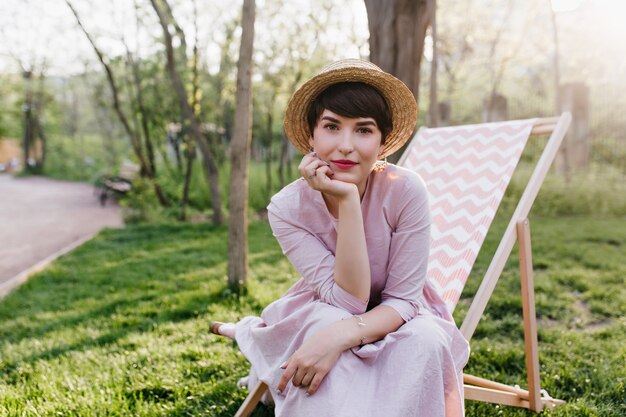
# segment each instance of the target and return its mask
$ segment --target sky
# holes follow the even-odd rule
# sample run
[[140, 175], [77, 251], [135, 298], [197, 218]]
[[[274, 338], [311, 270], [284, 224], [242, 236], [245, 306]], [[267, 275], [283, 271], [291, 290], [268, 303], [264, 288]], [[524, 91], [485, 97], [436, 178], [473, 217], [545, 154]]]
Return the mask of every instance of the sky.
[[[76, 23], [64, 0], [0, 0], [0, 73], [18, 71], [18, 61], [25, 66], [46, 67], [48, 75], [59, 75], [81, 72], [86, 66], [97, 67], [96, 58], [84, 35], [77, 28]], [[614, 65], [606, 70], [616, 76], [626, 67], [626, 0], [551, 0], [556, 15], [566, 62], [568, 52], [582, 45], [589, 49], [587, 56], [591, 59], [610, 58]], [[267, 17], [266, 25], [256, 25], [256, 40], [258, 49], [268, 43], [268, 27], [292, 19], [307, 19], [307, 12], [328, 2], [341, 5], [332, 25], [326, 29], [325, 42], [345, 46], [336, 48], [346, 57], [357, 57], [367, 49], [367, 14], [362, 0], [287, 0], [274, 17]], [[131, 48], [148, 55], [161, 46], [155, 43], [151, 34], [137, 35], [132, 0], [72, 0], [88, 29], [96, 36], [98, 44], [110, 56], [123, 53], [125, 49], [119, 39], [124, 38]], [[200, 41], [205, 47], [204, 55], [210, 66], [216, 65], [217, 45], [223, 32], [220, 25], [240, 12], [241, 0], [195, 0], [199, 11]], [[194, 0], [170, 0], [176, 13], [185, 24], [184, 17], [190, 16]], [[257, 0], [258, 17], [272, 8], [273, 0]], [[352, 37], [357, 36], [362, 48], [352, 46]], [[189, 44], [193, 38], [193, 33], [187, 33]], [[152, 30], [160, 30], [157, 24], [151, 24]], [[149, 14], [145, 19], [155, 19]]]
[[[95, 62], [96, 57], [84, 35], [77, 27], [76, 22], [64, 0], [0, 0], [0, 73], [17, 71], [16, 61], [20, 61], [26, 66], [30, 65], [41, 66], [44, 62], [49, 74], [63, 74], [81, 72], [85, 66], [85, 61]], [[145, 33], [137, 36], [133, 0], [71, 0], [88, 30], [96, 36], [98, 46], [104, 50], [108, 56], [124, 53], [124, 46], [119, 40], [123, 37], [132, 49], [136, 48], [146, 54], [162, 46], [154, 44], [153, 37]], [[363, 39], [367, 39], [367, 18], [363, 0], [286, 0], [279, 12], [287, 21], [306, 18], [313, 4], [335, 3], [346, 6], [347, 16], [336, 17], [334, 26], [328, 28], [326, 35], [330, 41], [347, 42], [349, 34], [342, 30], [342, 24], [337, 20], [349, 18], [350, 25], [356, 25], [356, 30], [363, 34]], [[219, 54], [215, 46], [222, 36], [221, 24], [230, 20], [241, 12], [242, 0], [195, 0], [199, 11], [199, 39], [206, 48], [205, 55], [207, 60]], [[176, 16], [186, 28], [184, 19], [192, 15], [194, 0], [170, 0]], [[271, 9], [272, 0], [257, 0], [257, 21], [265, 9]], [[263, 32], [263, 26], [257, 23], [255, 37], [258, 45], [263, 45], [263, 39], [268, 37]], [[193, 42], [194, 32], [185, 30], [188, 44]], [[160, 28], [157, 23], [149, 25], [158, 32], [153, 34], [159, 36]], [[154, 13], [150, 13], [145, 19], [155, 19]], [[351, 50], [352, 55], [358, 55], [358, 50]], [[148, 0], [140, 0], [144, 5]]]

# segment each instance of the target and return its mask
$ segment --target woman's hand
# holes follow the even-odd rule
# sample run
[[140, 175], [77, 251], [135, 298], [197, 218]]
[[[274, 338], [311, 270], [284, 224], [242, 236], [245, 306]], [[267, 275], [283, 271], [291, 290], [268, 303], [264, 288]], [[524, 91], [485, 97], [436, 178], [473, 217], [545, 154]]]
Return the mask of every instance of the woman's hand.
[[306, 340], [302, 345], [287, 361], [281, 368], [285, 369], [276, 389], [282, 393], [290, 380], [294, 386], [306, 389], [309, 395], [315, 393], [323, 379], [335, 364], [342, 352], [351, 348], [383, 339], [386, 335], [399, 329], [404, 323], [403, 319], [394, 308], [384, 305], [380, 305], [365, 313], [359, 315], [360, 319], [349, 318], [338, 321], [319, 330]]
[[342, 352], [348, 348], [339, 327], [331, 325], [318, 331], [305, 341], [302, 345], [285, 363], [281, 368], [285, 369], [276, 389], [280, 392], [284, 391], [290, 379], [295, 387], [300, 387], [307, 390], [307, 395], [311, 395], [315, 393], [323, 379], [332, 368]]
[[328, 163], [319, 158], [313, 152], [304, 156], [298, 168], [301, 175], [308, 183], [310, 187], [316, 190], [340, 199], [350, 196], [351, 193], [355, 193], [358, 197], [358, 190], [357, 185], [331, 179], [334, 174]]

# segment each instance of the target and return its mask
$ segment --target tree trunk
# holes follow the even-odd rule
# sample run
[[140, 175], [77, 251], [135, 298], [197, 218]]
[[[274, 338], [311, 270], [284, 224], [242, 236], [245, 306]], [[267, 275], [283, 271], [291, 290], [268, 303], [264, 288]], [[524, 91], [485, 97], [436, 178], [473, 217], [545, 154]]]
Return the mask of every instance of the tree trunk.
[[392, 74], [404, 82], [417, 98], [419, 91], [419, 71], [424, 48], [424, 41], [434, 5], [434, 0], [365, 0], [365, 5], [367, 10], [370, 35], [370, 60], [387, 72]]
[[32, 71], [23, 71], [23, 76], [26, 86], [25, 101], [22, 107], [24, 114], [24, 132], [22, 148], [23, 146], [23, 169], [26, 171], [32, 171], [29, 163], [31, 147], [34, 145], [34, 131], [32, 110], [33, 106], [32, 91]]
[[37, 164], [37, 169], [38, 173], [42, 173], [44, 169], [47, 153], [47, 137], [38, 117], [35, 121], [35, 126], [37, 134], [40, 140], [41, 148], [40, 153], [38, 157]]
[[157, 174], [153, 144], [152, 142], [148, 122], [148, 117], [147, 110], [144, 104], [140, 71], [139, 70], [139, 65], [129, 56], [136, 92], [136, 97], [142, 132], [144, 139], [144, 145], [148, 156], [147, 161], [150, 167], [150, 170], [155, 178]]
[[33, 138], [32, 146], [34, 146], [33, 153], [33, 158], [34, 162], [33, 171], [38, 174], [43, 173], [45, 159], [46, 145], [46, 136], [41, 121], [45, 99], [45, 75], [44, 77], [43, 69], [38, 75], [38, 82], [37, 89], [32, 101], [32, 111], [31, 118]]
[[481, 120], [483, 123], [496, 122], [508, 120], [508, 104], [507, 99], [505, 96], [492, 92], [490, 96], [483, 100], [483, 107], [482, 111]]
[[[189, 190], [193, 169], [193, 163], [195, 159], [196, 151], [195, 141], [193, 135], [186, 135], [187, 141], [187, 145], [185, 155], [187, 164], [184, 179], [183, 190], [180, 205], [180, 212], [179, 216], [180, 220], [186, 220], [186, 208], [189, 197]], [[195, 0], [193, 1], [194, 21], [194, 27], [195, 31], [192, 64], [192, 108], [196, 117], [200, 116], [199, 88], [198, 63], [199, 59], [198, 42], [197, 8]], [[185, 35], [180, 28], [176, 26], [179, 36]], [[172, 14], [170, 9], [168, 14]]]
[[436, 14], [437, 7], [436, 0], [433, 0], [431, 29], [432, 43], [432, 53], [430, 87], [429, 118], [429, 127], [434, 128], [439, 126], [440, 122], [439, 107], [437, 90], [438, 52], [437, 23]]
[[267, 193], [266, 197], [268, 202], [271, 197], [272, 193], [272, 176], [271, 169], [273, 154], [272, 150], [273, 146], [273, 134], [272, 129], [273, 119], [272, 115], [273, 103], [272, 99], [272, 103], [269, 107], [267, 114], [266, 126], [267, 144], [266, 167], [266, 177]]
[[236, 115], [234, 133], [231, 145], [231, 185], [229, 203], [229, 238], [228, 281], [230, 286], [238, 289], [247, 283], [247, 231], [248, 167], [251, 139], [251, 131], [252, 97], [251, 90], [253, 42], [254, 36], [255, 0], [244, 0], [242, 16], [242, 33], [237, 74]]
[[[291, 178], [291, 158], [289, 153], [290, 151], [290, 143], [283, 129], [281, 137], [281, 151], [278, 171], [280, 187], [281, 189], [285, 186], [286, 182], [285, 173], [285, 168], [287, 171], [287, 175]], [[295, 91], [296, 87], [300, 81], [302, 77], [302, 71], [298, 71], [292, 83], [289, 88], [289, 91]]]
[[491, 91], [489, 97], [483, 101], [483, 109], [482, 122], [488, 122], [503, 121], [508, 119], [508, 110], [506, 97], [498, 93], [500, 83], [502, 80], [506, 69], [507, 59], [503, 59], [496, 63], [496, 52], [505, 32], [509, 27], [508, 22], [513, 13], [514, 7], [514, 2], [509, 0], [504, 17], [492, 40], [488, 59], [491, 84]]
[[190, 143], [187, 148], [186, 155], [186, 165], [183, 188], [182, 197], [180, 203], [180, 212], [179, 219], [183, 221], [186, 220], [186, 207], [188, 202], [190, 182], [191, 180], [193, 169], [193, 164], [195, 160], [195, 156], [196, 150], [194, 145]]
[[[419, 94], [420, 66], [424, 48], [425, 35], [431, 19], [434, 0], [364, 0], [367, 11], [370, 36], [370, 60], [382, 69], [403, 81], [413, 93], [417, 100]], [[403, 152], [404, 148], [394, 154], [389, 159], [395, 162]]]
[[451, 117], [451, 106], [450, 101], [446, 101], [440, 102], [438, 106], [439, 126], [445, 127], [450, 125]]
[[289, 157], [289, 141], [284, 131], [282, 132], [281, 139], [281, 149], [279, 165], [278, 170], [279, 183], [281, 190], [285, 186], [286, 182], [285, 175], [285, 168], [290, 164]]
[[554, 53], [553, 59], [554, 73], [554, 77], [553, 84], [554, 82], [555, 106], [555, 115], [559, 115], [561, 107], [561, 102], [560, 95], [561, 91], [560, 80], [559, 49], [558, 32], [558, 28], [556, 20], [556, 14], [552, 6], [551, 1], [549, 5], [550, 6], [552, 26], [553, 37]]
[[[217, 166], [214, 158], [206, 139], [201, 130], [200, 123], [193, 111], [181, 78], [176, 68], [172, 39], [168, 29], [169, 22], [167, 18], [156, 2], [160, 0], [151, 0], [151, 3], [158, 16], [164, 35], [164, 42], [166, 47], [167, 65], [171, 80], [185, 118], [189, 121], [192, 133], [203, 155], [203, 164], [208, 182], [210, 186], [211, 203], [213, 210], [213, 223], [217, 225], [222, 224], [221, 197], [219, 186], [219, 175]], [[166, 0], [161, 0], [162, 3], [166, 3]]]
[[559, 96], [561, 97], [561, 107], [558, 113], [566, 111], [572, 113], [572, 123], [564, 139], [555, 161], [555, 168], [558, 173], [564, 176], [569, 183], [573, 174], [589, 168], [591, 148], [590, 123], [590, 100], [589, 88], [584, 82], [577, 82], [575, 83], [567, 83], [562, 86]]

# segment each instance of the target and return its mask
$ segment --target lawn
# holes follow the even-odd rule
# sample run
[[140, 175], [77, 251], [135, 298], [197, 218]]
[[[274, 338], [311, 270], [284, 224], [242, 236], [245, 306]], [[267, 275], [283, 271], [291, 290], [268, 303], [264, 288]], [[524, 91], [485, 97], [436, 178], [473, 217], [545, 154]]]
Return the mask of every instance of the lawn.
[[[259, 312], [298, 278], [273, 239], [267, 223], [255, 222], [250, 225], [251, 279], [248, 295], [237, 297], [226, 289], [227, 229], [200, 225], [145, 225], [107, 231], [52, 265], [0, 303], [0, 416], [232, 416], [247, 393], [235, 387], [238, 379], [246, 375], [247, 363], [231, 341], [208, 334], [210, 319], [231, 320]], [[560, 217], [532, 219], [542, 383], [553, 397], [565, 399], [568, 404], [549, 413], [554, 416], [626, 416], [626, 224], [623, 218]], [[472, 353], [466, 372], [525, 386], [518, 265], [512, 256], [472, 341]], [[454, 316], [461, 322], [505, 224], [496, 220]], [[530, 416], [534, 413], [517, 409], [467, 401], [467, 416]], [[260, 407], [255, 416], [271, 415], [271, 409]]]

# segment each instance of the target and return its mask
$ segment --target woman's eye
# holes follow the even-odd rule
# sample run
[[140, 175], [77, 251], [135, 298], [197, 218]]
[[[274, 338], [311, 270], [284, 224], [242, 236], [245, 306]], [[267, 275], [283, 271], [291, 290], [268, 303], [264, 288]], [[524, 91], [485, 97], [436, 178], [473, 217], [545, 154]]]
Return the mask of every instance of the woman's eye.
[[372, 130], [369, 128], [362, 127], [357, 130], [358, 133], [367, 134], [372, 133]]
[[325, 127], [323, 128], [330, 130], [338, 130], [338, 126], [335, 124], [328, 124], [323, 126]]

